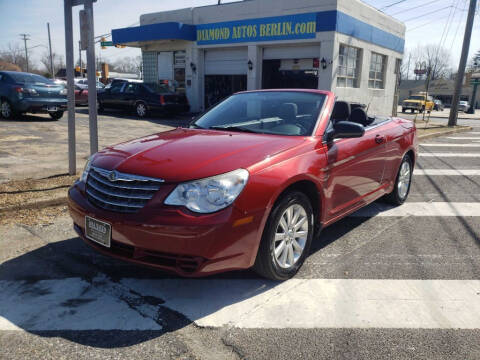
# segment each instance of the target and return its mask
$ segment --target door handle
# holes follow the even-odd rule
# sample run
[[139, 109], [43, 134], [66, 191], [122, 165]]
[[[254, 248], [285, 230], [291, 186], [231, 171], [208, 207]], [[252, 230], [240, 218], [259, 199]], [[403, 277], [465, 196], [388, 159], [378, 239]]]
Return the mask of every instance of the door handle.
[[385, 136], [380, 135], [376, 135], [375, 140], [376, 143], [379, 144], [383, 143], [385, 140]]

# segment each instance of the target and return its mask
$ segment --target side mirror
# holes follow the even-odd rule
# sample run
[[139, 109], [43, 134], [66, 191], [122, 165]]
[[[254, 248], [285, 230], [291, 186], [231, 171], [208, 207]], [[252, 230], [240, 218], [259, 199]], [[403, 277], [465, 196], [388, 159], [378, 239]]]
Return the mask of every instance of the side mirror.
[[331, 141], [336, 138], [354, 138], [363, 137], [365, 130], [363, 125], [354, 122], [348, 121], [340, 121], [335, 124], [328, 134], [328, 141]]

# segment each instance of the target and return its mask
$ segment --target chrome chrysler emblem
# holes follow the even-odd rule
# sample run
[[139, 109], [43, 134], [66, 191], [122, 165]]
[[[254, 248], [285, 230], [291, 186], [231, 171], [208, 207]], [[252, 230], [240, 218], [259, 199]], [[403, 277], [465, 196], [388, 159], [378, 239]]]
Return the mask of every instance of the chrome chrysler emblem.
[[109, 176], [109, 180], [112, 181], [116, 181], [117, 177], [117, 173], [114, 169], [114, 171], [110, 172]]

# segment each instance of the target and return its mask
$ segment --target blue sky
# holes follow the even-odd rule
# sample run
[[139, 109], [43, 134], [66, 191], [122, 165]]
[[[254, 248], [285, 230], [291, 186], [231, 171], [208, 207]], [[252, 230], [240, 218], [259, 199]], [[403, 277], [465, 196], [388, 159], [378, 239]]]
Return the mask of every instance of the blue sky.
[[[464, 30], [468, 0], [437, 0], [429, 5], [430, 0], [405, 0], [396, 5], [385, 7], [399, 1], [391, 0], [366, 0], [365, 2], [402, 21], [407, 25], [406, 42], [406, 48], [414, 48], [419, 44], [441, 44], [452, 50], [454, 68], [458, 63]], [[64, 41], [63, 0], [0, 0], [0, 52], [10, 43], [16, 43], [23, 46], [19, 33], [29, 33], [31, 39], [28, 43], [28, 47], [40, 46], [30, 50], [29, 54], [34, 59], [38, 59], [47, 49], [48, 41], [46, 23], [50, 22], [53, 50], [63, 55], [65, 46]], [[217, 0], [99, 0], [94, 4], [95, 26], [95, 35], [108, 33], [114, 28], [137, 25], [141, 14], [188, 7], [216, 4]], [[97, 46], [96, 54], [110, 61], [119, 57], [139, 55], [141, 50], [133, 48], [100, 50]], [[470, 53], [480, 50], [480, 16], [477, 11], [472, 38]], [[78, 10], [82, 7], [76, 7], [73, 15], [74, 25], [75, 59], [78, 53]]]

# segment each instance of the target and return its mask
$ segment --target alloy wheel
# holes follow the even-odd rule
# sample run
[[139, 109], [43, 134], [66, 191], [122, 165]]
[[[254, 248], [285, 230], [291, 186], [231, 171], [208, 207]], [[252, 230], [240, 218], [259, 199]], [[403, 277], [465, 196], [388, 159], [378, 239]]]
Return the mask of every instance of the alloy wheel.
[[139, 103], [136, 108], [137, 114], [138, 116], [143, 117], [145, 116], [146, 112], [146, 108], [144, 104], [143, 103]]
[[407, 195], [411, 179], [411, 173], [410, 164], [408, 161], [404, 161], [401, 166], [399, 174], [398, 185], [397, 183], [398, 191], [398, 196], [403, 200], [406, 196]]
[[293, 204], [284, 211], [277, 225], [275, 235], [273, 256], [278, 266], [284, 269], [290, 269], [295, 265], [302, 255], [308, 238], [309, 228], [307, 213], [301, 205], [297, 204]]
[[1, 102], [1, 113], [4, 118], [9, 118], [11, 115], [11, 108], [10, 104], [6, 101], [2, 101], [4, 102]]

